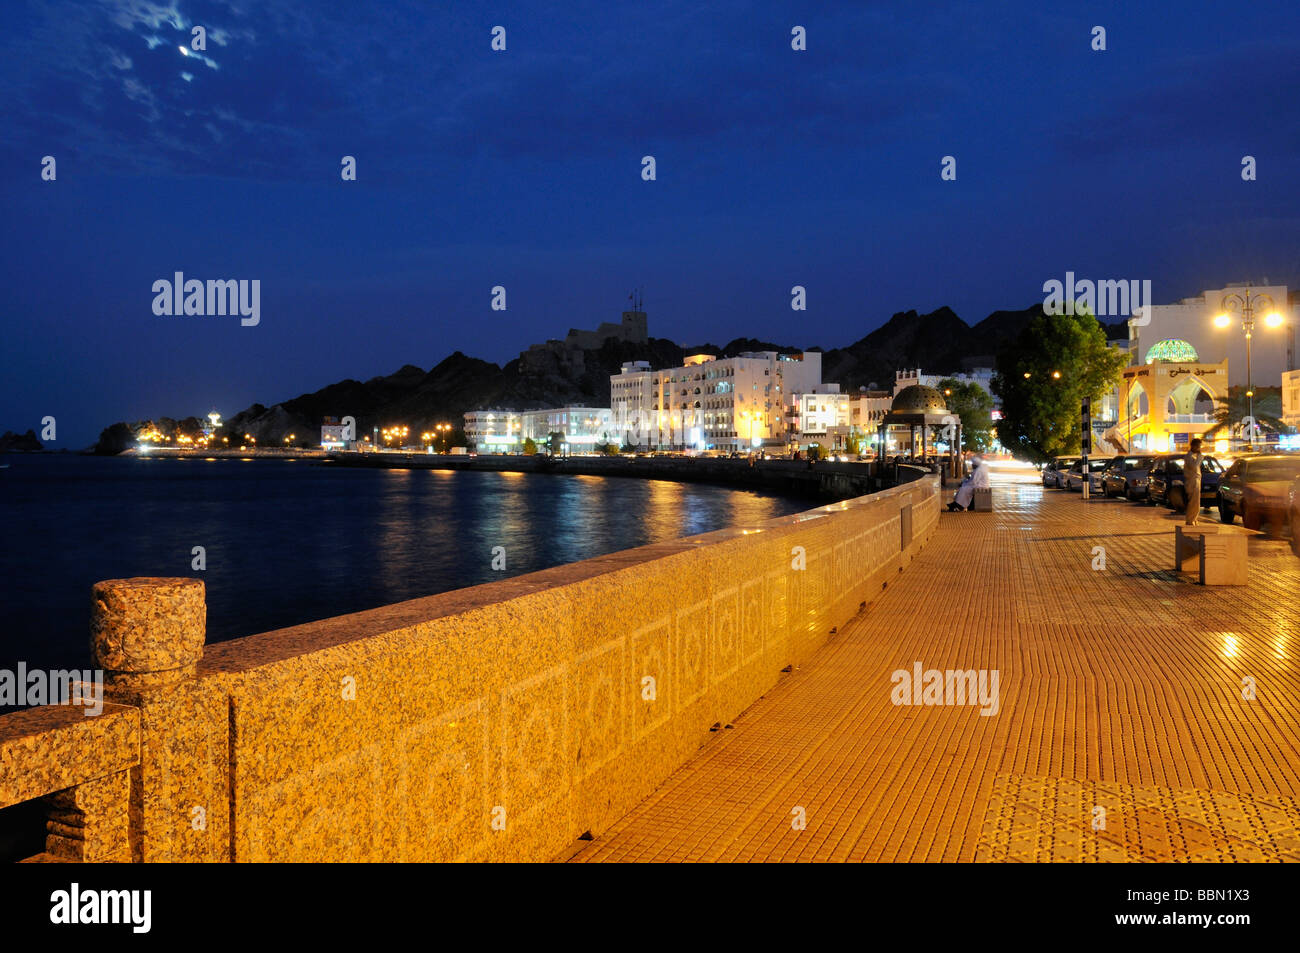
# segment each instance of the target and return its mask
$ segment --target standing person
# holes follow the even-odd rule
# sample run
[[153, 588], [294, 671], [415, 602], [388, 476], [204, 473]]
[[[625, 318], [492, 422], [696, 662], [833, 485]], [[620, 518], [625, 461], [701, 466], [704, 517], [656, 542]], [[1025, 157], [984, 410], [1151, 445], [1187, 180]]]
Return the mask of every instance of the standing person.
[[1192, 526], [1197, 524], [1202, 507], [1201, 494], [1202, 455], [1201, 450], [1202, 442], [1199, 437], [1191, 439], [1189, 452], [1183, 460], [1184, 488], [1186, 496], [1186, 506], [1185, 525]]

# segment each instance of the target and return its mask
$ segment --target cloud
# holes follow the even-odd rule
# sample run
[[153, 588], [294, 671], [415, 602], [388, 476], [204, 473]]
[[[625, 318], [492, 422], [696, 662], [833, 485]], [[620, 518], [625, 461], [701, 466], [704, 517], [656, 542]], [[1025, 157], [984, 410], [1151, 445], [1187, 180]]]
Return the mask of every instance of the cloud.
[[125, 29], [134, 31], [136, 27], [143, 26], [155, 30], [164, 25], [169, 25], [176, 29], [184, 29], [189, 25], [175, 4], [160, 4], [148, 2], [144, 0], [107, 0], [103, 4], [108, 10], [113, 22]]
[[[80, 145], [106, 167], [164, 167], [179, 175], [213, 174], [280, 180], [345, 152], [382, 153], [392, 174], [426, 174], [430, 163], [459, 161], [476, 156], [549, 158], [616, 154], [635, 144], [749, 142], [756, 148], [802, 141], [822, 144], [867, 142], [879, 127], [921, 120], [961, 91], [943, 75], [910, 76], [893, 60], [868, 61], [836, 32], [869, 32], [874, 14], [846, 7], [814, 37], [820, 45], [816, 57], [790, 52], [787, 17], [770, 14], [758, 41], [740, 31], [749, 8], [734, 2], [703, 11], [693, 3], [672, 3], [625, 18], [602, 16], [599, 4], [538, 18], [515, 12], [508, 54], [491, 54], [487, 20], [464, 12], [432, 14], [424, 4], [407, 2], [367, 7], [363, 30], [354, 7], [266, 0], [253, 10], [232, 2], [213, 2], [196, 21], [176, 3], [101, 0], [97, 18], [67, 0], [50, 0], [28, 32], [0, 40], [0, 80], [12, 103], [54, 102], [59, 124], [75, 128]], [[200, 21], [224, 62], [187, 47], [192, 23]], [[17, 125], [28, 130], [51, 126], [50, 114], [31, 110]], [[180, 46], [185, 60], [200, 60], [211, 70], [200, 83], [193, 69], [176, 70]], [[140, 56], [103, 55], [127, 40], [144, 46]], [[641, 42], [626, 33], [629, 25], [655, 31], [659, 42]], [[223, 137], [221, 153], [195, 148], [194, 142], [211, 141], [213, 128]], [[122, 62], [131, 64], [132, 83], [121, 83]]]
[[184, 44], [178, 45], [178, 50], [181, 55], [189, 59], [195, 59], [202, 62], [210, 68], [214, 70], [219, 68], [216, 62], [202, 53], [194, 50]]

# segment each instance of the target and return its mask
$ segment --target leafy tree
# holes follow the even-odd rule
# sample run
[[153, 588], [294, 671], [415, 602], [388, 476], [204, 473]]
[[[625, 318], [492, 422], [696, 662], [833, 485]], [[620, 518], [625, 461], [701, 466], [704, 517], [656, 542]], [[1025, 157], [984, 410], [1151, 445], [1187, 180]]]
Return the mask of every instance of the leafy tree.
[[523, 446], [523, 453], [526, 455], [535, 455], [538, 451], [538, 444], [530, 437], [524, 439]]
[[136, 434], [129, 425], [124, 422], [118, 422], [103, 430], [95, 447], [95, 453], [102, 455], [116, 455], [136, 445]]
[[555, 456], [561, 455], [566, 435], [562, 432], [550, 432], [548, 438], [548, 451], [550, 455]]
[[1081, 403], [1085, 396], [1095, 401], [1113, 386], [1128, 360], [1127, 353], [1107, 347], [1105, 331], [1086, 309], [1076, 307], [1074, 314], [1047, 315], [1039, 311], [1016, 337], [1006, 343], [998, 353], [993, 389], [1001, 397], [1003, 417], [997, 429], [1001, 444], [1018, 457], [1040, 464], [1061, 455], [1078, 452], [1081, 444]]
[[195, 440], [202, 436], [203, 426], [207, 421], [201, 421], [197, 418], [192, 416], [177, 422], [176, 429], [177, 435], [183, 435]]
[[981, 452], [988, 450], [993, 440], [992, 432], [993, 428], [992, 411], [994, 402], [992, 396], [976, 383], [947, 378], [940, 382], [939, 389], [945, 396], [946, 405], [949, 411], [960, 418], [962, 431], [962, 449], [966, 451]]

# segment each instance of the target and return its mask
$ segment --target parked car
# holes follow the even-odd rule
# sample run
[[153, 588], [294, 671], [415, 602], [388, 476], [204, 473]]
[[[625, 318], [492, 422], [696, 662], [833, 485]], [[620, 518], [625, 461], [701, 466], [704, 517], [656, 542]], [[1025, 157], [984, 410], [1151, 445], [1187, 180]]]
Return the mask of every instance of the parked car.
[[[1148, 500], [1154, 504], [1163, 505], [1175, 510], [1183, 510], [1186, 505], [1183, 471], [1184, 452], [1158, 455], [1153, 462], [1148, 477]], [[1201, 499], [1202, 509], [1217, 505], [1219, 484], [1222, 474], [1222, 468], [1213, 456], [1202, 456]]]
[[1061, 488], [1062, 484], [1061, 479], [1063, 472], [1079, 458], [1073, 457], [1059, 457], [1054, 460], [1047, 462], [1042, 469], [1042, 483], [1045, 488]]
[[1266, 521], [1280, 524], [1286, 520], [1288, 510], [1290, 486], [1300, 475], [1300, 456], [1281, 454], [1261, 454], [1239, 459], [1228, 469], [1219, 485], [1218, 504], [1221, 522], [1232, 523], [1239, 515], [1247, 528], [1258, 529]]
[[1090, 467], [1089, 482], [1089, 489], [1091, 494], [1099, 494], [1104, 496], [1104, 478], [1115, 465], [1116, 458], [1105, 458], [1100, 467]]
[[[1068, 469], [1064, 471], [1061, 478], [1062, 488], [1068, 490], [1081, 490], [1083, 483], [1082, 458], [1075, 460]], [[1110, 458], [1100, 457], [1088, 459], [1089, 478], [1091, 482], [1092, 474], [1098, 474], [1104, 470], [1110, 462]]]
[[1155, 457], [1148, 455], [1122, 455], [1113, 459], [1111, 466], [1104, 473], [1102, 481], [1102, 492], [1105, 497], [1120, 496], [1131, 501], [1144, 499], [1147, 495], [1148, 474]]
[[1288, 518], [1291, 534], [1291, 549], [1295, 555], [1300, 556], [1300, 476], [1291, 485], [1289, 492]]

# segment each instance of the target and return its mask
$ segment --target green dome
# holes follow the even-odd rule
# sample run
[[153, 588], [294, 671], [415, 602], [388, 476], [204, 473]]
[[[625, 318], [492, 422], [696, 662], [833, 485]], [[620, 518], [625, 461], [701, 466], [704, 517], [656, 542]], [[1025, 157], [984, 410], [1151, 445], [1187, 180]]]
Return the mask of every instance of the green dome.
[[1150, 364], [1157, 362], [1169, 362], [1180, 363], [1195, 362], [1199, 360], [1196, 350], [1189, 342], [1179, 339], [1168, 339], [1157, 342], [1148, 349], [1145, 363]]

